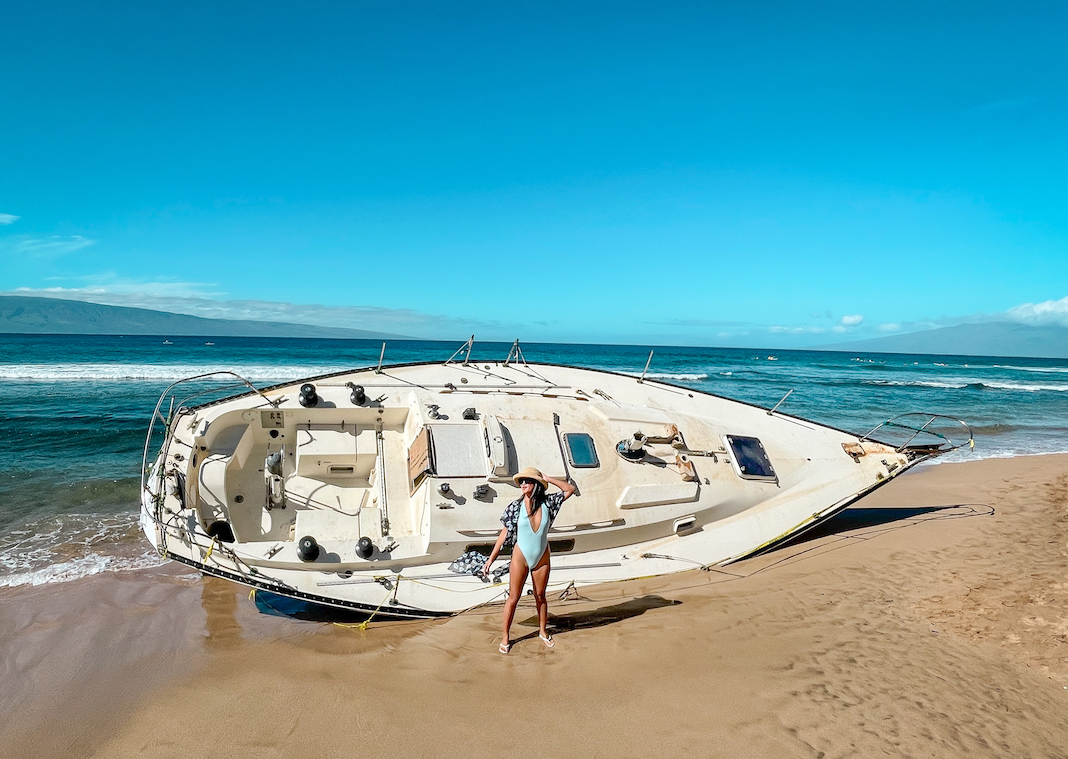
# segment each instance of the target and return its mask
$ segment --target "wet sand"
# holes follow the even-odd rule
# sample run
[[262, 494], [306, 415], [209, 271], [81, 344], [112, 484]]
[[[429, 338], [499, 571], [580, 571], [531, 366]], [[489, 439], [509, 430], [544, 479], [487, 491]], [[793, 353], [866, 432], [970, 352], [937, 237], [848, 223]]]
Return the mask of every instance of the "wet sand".
[[584, 598], [549, 599], [557, 646], [546, 650], [537, 638], [532, 604], [520, 606], [511, 655], [497, 654], [499, 606], [440, 621], [349, 627], [306, 623], [258, 614], [241, 588], [170, 566], [148, 572], [102, 575], [56, 586], [7, 590], [0, 597], [1, 713], [0, 744], [6, 757], [182, 757], [205, 754], [236, 757], [463, 756], [633, 757], [680, 753], [697, 756], [911, 756], [1068, 757], [1068, 507], [1068, 456], [1039, 456], [934, 466], [903, 476], [795, 544], [730, 567], [584, 591]]

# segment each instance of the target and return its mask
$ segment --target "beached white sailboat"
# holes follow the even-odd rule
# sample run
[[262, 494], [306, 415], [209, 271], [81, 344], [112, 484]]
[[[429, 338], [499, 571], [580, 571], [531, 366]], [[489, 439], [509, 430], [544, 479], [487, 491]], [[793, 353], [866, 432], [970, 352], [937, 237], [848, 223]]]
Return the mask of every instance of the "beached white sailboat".
[[[193, 406], [188, 397], [164, 416], [164, 400], [185, 387], [197, 398], [214, 374], [178, 382], [161, 397], [145, 444], [141, 526], [161, 556], [258, 589], [330, 608], [363, 612], [377, 619], [446, 615], [506, 597], [506, 560], [489, 577], [451, 572], [448, 566], [467, 551], [489, 551], [499, 533], [503, 508], [520, 494], [512, 475], [529, 466], [578, 486], [549, 532], [553, 566], [550, 588], [578, 587], [724, 564], [753, 554], [817, 524], [918, 463], [972, 440], [964, 423], [929, 414], [909, 415], [876, 429], [905, 431], [906, 441], [896, 446], [767, 409], [642, 377], [558, 365], [526, 363], [517, 342], [506, 361], [472, 361], [470, 341], [448, 361], [376, 367], [260, 389], [233, 374], [248, 390], [241, 395]], [[961, 434], [954, 439], [937, 430], [953, 424]]]

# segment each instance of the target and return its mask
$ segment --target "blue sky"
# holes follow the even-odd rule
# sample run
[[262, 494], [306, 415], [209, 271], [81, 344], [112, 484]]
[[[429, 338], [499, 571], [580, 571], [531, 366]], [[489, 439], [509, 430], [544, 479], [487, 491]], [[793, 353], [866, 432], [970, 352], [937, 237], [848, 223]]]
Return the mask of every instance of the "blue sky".
[[6, 5], [0, 35], [0, 292], [41, 294], [223, 317], [275, 319], [389, 331], [422, 337], [789, 347], [824, 344], [979, 319], [1068, 324], [1068, 6], [1062, 3], [356, 3], [21, 3]]

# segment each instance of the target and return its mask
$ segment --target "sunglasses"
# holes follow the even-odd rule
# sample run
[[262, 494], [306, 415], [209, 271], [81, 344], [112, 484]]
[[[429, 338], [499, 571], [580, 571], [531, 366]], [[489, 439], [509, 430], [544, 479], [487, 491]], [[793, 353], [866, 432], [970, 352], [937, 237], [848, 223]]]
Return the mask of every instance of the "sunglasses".
[[537, 481], [529, 478], [521, 478], [517, 481], [519, 485], [528, 484], [537, 484]]

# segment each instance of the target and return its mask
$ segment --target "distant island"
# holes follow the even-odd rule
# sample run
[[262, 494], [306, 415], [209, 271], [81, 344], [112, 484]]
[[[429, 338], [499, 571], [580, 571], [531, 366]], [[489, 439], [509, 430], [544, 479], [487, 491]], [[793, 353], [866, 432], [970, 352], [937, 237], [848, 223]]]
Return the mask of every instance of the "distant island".
[[368, 339], [415, 339], [406, 336], [382, 332], [271, 321], [212, 319], [139, 308], [111, 306], [71, 300], [25, 296], [0, 296], [0, 333], [192, 336], [217, 337], [266, 337]]
[[[421, 339], [414, 337], [383, 332], [283, 322], [204, 318], [140, 308], [112, 306], [65, 299], [9, 295], [0, 297], [0, 333], [190, 336], [211, 337], [266, 337], [364, 339]], [[961, 325], [850, 342], [826, 344], [800, 349], [828, 351], [1010, 357], [1068, 358], [1068, 328], [1054, 325], [1034, 326], [1011, 322], [990, 322]]]
[[1052, 358], [1068, 358], [1068, 327], [1052, 325], [1034, 326], [1011, 322], [987, 322], [961, 325], [846, 343], [820, 345], [818, 350], [950, 355]]

